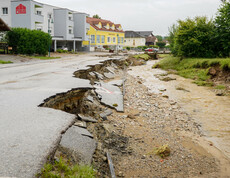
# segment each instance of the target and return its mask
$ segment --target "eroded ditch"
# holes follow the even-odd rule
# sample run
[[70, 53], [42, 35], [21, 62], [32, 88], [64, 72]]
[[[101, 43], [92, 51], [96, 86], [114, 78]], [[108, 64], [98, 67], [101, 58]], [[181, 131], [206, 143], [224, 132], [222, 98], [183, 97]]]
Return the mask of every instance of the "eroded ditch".
[[[100, 177], [111, 176], [107, 155], [110, 154], [119, 156], [132, 153], [132, 151], [129, 146], [129, 138], [114, 132], [107, 118], [110, 114], [123, 110], [118, 108], [123, 108], [123, 97], [121, 102], [122, 103], [110, 102], [110, 96], [115, 95], [115, 99], [123, 96], [124, 90], [122, 86], [125, 80], [124, 76], [127, 66], [131, 65], [135, 66], [145, 64], [145, 60], [139, 60], [128, 57], [130, 58], [120, 60], [118, 59], [113, 59], [107, 60], [99, 64], [92, 66], [88, 66], [91, 68], [84, 70], [79, 70], [74, 73], [74, 76], [81, 79], [89, 80], [92, 87], [90, 88], [79, 88], [73, 89], [65, 93], [60, 93], [46, 99], [43, 103], [38, 106], [43, 107], [47, 107], [64, 111], [76, 115], [76, 118], [74, 122], [70, 127], [70, 129], [63, 133], [60, 143], [54, 153], [49, 158], [48, 162], [53, 162], [61, 156], [69, 160], [74, 164], [79, 163], [88, 164], [92, 163], [97, 170]], [[74, 138], [68, 138], [67, 141], [62, 141], [65, 138], [65, 134], [73, 128], [77, 130], [76, 138], [79, 142], [83, 140], [92, 139], [87, 142], [84, 148], [84, 141], [82, 146], [80, 146], [79, 150], [71, 150], [71, 147], [66, 149], [66, 145], [72, 144], [68, 142], [75, 142]], [[84, 159], [84, 154], [90, 157], [90, 159]], [[81, 151], [81, 149], [89, 149], [88, 152]], [[96, 140], [96, 144], [91, 141]], [[79, 140], [78, 136], [83, 138]], [[114, 81], [115, 78], [116, 82], [108, 83]], [[78, 132], [79, 129], [82, 131]], [[85, 129], [86, 131], [82, 130], [81, 129]], [[88, 134], [87, 129], [90, 133]], [[72, 133], [67, 133], [71, 135]]]

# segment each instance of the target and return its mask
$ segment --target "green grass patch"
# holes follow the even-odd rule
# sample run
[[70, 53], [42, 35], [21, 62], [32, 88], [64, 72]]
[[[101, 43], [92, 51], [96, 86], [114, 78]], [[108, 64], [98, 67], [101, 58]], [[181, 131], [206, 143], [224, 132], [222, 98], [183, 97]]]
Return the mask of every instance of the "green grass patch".
[[230, 58], [212, 58], [208, 59], [200, 58], [189, 58], [181, 59], [177, 57], [168, 56], [163, 59], [158, 63], [157, 63], [151, 68], [161, 68], [166, 70], [171, 69], [176, 70], [178, 74], [179, 75], [186, 78], [190, 78], [195, 80], [197, 81], [193, 82], [200, 86], [213, 86], [213, 82], [208, 82], [208, 79], [210, 79], [210, 75], [208, 73], [209, 68], [214, 66], [218, 66], [223, 70], [230, 70]]
[[225, 90], [226, 88], [226, 86], [222, 85], [219, 85], [215, 86], [215, 89], [221, 90]]
[[43, 60], [57, 59], [59, 59], [62, 57], [53, 57], [39, 56], [32, 56], [30, 57], [35, 58]]
[[158, 54], [159, 56], [159, 58], [163, 58], [168, 57], [171, 55], [169, 54]]
[[147, 54], [141, 54], [133, 56], [134, 58], [139, 59], [145, 59], [143, 60], [148, 61], [151, 57]]
[[55, 162], [54, 164], [45, 164], [43, 169], [41, 170], [41, 174], [37, 175], [37, 177], [46, 178], [59, 178], [63, 177], [76, 178], [92, 178], [96, 177], [96, 172], [91, 166], [83, 165], [76, 165], [72, 166], [70, 163], [65, 161], [61, 158], [59, 159], [61, 160]]
[[0, 64], [9, 64], [14, 62], [8, 61], [6, 61], [0, 60]]
[[211, 82], [201, 81], [197, 80], [197, 81], [192, 82], [196, 84], [199, 86], [203, 86], [212, 87], [213, 85], [213, 83]]

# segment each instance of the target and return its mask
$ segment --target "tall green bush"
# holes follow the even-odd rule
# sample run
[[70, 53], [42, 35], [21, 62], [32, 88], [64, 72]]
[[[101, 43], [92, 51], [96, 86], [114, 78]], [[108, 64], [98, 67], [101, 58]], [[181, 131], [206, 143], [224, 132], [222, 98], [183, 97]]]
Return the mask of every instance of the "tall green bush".
[[47, 33], [40, 31], [36, 30], [32, 30], [24, 28], [13, 28], [11, 32], [10, 30], [7, 34], [7, 38], [9, 46], [11, 46], [14, 54], [25, 54], [32, 55], [36, 54], [41, 55], [46, 55], [48, 54], [49, 46], [51, 45], [52, 41], [51, 36]]
[[166, 42], [160, 41], [156, 43], [158, 47], [159, 46], [160, 48], [164, 48], [166, 46]]
[[180, 20], [178, 22], [178, 26], [174, 26], [173, 30], [175, 30], [176, 31], [170, 33], [174, 35], [173, 38], [173, 51], [177, 56], [190, 57], [214, 57], [215, 55], [213, 51], [214, 35], [214, 24], [212, 20], [209, 20], [205, 17], [196, 17], [195, 19], [191, 19], [189, 18], [184, 21]]
[[218, 11], [217, 15], [215, 19], [216, 33], [215, 32], [216, 40], [216, 52], [217, 52], [219, 56], [225, 57], [229, 56], [230, 58], [230, 1], [226, 1], [222, 3], [222, 4], [218, 10]]

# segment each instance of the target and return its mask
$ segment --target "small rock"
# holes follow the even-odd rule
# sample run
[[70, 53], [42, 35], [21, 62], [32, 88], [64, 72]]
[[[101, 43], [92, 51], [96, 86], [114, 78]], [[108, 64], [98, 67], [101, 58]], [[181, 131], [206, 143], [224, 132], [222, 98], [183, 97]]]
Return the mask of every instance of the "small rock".
[[74, 125], [74, 126], [83, 127], [81, 128], [86, 128], [87, 127], [86, 122], [82, 121], [77, 121]]
[[134, 120], [136, 119], [134, 115], [133, 114], [129, 114], [127, 117]]
[[107, 161], [107, 157], [103, 156], [102, 160], [103, 158], [103, 161]]
[[223, 96], [224, 94], [224, 92], [222, 91], [218, 91], [216, 94], [216, 96]]
[[119, 172], [118, 175], [118, 177], [124, 177], [124, 176], [123, 172]]
[[164, 98], [169, 98], [169, 96], [167, 95], [163, 95]]
[[146, 159], [146, 155], [144, 155], [140, 158], [142, 159]]
[[160, 78], [160, 80], [167, 82], [172, 80], [176, 80], [176, 78], [168, 77], [163, 77], [165, 78]]
[[171, 102], [170, 105], [174, 105], [178, 102]]

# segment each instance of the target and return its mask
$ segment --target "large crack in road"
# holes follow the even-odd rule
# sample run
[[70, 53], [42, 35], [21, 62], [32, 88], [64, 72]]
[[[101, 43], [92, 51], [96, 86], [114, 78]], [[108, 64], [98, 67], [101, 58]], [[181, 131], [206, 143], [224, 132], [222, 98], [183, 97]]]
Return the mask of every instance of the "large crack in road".
[[[107, 150], [119, 152], [128, 153], [127, 147], [128, 143], [128, 138], [121, 135], [118, 135], [110, 131], [102, 122], [106, 121], [108, 116], [113, 113], [112, 109], [116, 112], [124, 112], [123, 103], [123, 94], [124, 74], [126, 71], [127, 65], [136, 63], [136, 66], [138, 64], [137, 59], [131, 58], [123, 59], [117, 58], [119, 59], [111, 59], [105, 61], [100, 64], [89, 66], [89, 68], [84, 70], [84, 69], [74, 72], [74, 76], [77, 78], [89, 80], [92, 86], [91, 88], [75, 88], [70, 91], [52, 96], [46, 99], [43, 103], [38, 106], [43, 107], [47, 107], [64, 111], [76, 115], [75, 121], [63, 135], [55, 154], [49, 157], [51, 162], [57, 159], [57, 155], [63, 155], [72, 161], [73, 164], [89, 164], [93, 161], [100, 175], [106, 176], [110, 176], [109, 165], [106, 161], [109, 153]], [[90, 128], [91, 133], [87, 132], [87, 128]], [[145, 61], [140, 60], [141, 64]]]

